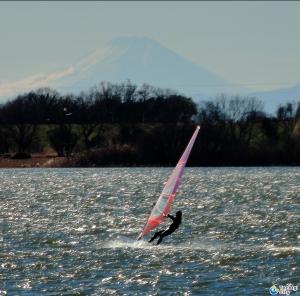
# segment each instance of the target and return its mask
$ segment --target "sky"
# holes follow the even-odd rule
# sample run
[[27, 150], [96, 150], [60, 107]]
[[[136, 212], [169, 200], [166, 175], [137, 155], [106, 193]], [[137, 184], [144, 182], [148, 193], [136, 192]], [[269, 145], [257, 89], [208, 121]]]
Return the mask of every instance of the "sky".
[[36, 81], [62, 77], [72, 71], [72, 66], [114, 38], [122, 36], [145, 36], [155, 40], [164, 46], [182, 55], [197, 64], [223, 77], [227, 80], [241, 85], [255, 91], [275, 89], [300, 84], [300, 40], [299, 36], [300, 20], [300, 2], [276, 1], [256, 2], [216, 1], [212, 2], [198, 1], [148, 1], [112, 1], [99, 1], [49, 2], [45, 1], [35, 2], [16, 1], [12, 2], [0, 2], [0, 96], [25, 85], [35, 86]]

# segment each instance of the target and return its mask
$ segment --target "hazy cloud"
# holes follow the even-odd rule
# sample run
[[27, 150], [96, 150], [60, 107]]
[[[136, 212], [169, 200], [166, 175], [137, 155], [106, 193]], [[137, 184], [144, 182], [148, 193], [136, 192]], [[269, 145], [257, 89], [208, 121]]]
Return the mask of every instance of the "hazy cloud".
[[52, 83], [66, 76], [70, 75], [74, 73], [74, 69], [72, 66], [60, 72], [55, 72], [48, 74], [44, 74], [42, 73], [31, 75], [19, 80], [11, 81], [3, 83], [0, 84], [0, 97], [6, 97], [14, 95], [14, 94], [26, 91], [29, 91], [37, 88], [51, 86]]
[[82, 75], [100, 59], [106, 58], [108, 52], [107, 48], [100, 48], [93, 52], [85, 58], [80, 61], [76, 64], [62, 71], [59, 71], [48, 74], [40, 73], [28, 76], [24, 78], [14, 81], [0, 82], [0, 98], [12, 96], [22, 92], [33, 90], [41, 87], [56, 86], [60, 84], [60, 79], [67, 77], [71, 75]]

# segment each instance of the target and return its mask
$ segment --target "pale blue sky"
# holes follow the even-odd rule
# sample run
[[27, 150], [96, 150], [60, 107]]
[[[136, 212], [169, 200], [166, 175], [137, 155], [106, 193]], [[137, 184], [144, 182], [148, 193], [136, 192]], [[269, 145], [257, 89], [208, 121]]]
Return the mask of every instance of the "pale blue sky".
[[300, 83], [300, 2], [157, 2], [57, 2], [25, 2], [0, 2], [0, 86], [40, 73], [49, 73], [62, 70], [83, 58], [115, 37], [136, 35], [149, 37], [198, 64], [216, 73], [233, 82], [242, 84], [254, 90], [274, 89]]

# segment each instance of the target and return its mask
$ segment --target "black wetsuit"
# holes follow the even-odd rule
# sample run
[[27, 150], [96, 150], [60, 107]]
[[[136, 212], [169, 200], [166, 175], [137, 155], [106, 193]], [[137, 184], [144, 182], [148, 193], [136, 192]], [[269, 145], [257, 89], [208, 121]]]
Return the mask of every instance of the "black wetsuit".
[[163, 238], [163, 237], [167, 236], [171, 234], [178, 228], [181, 223], [181, 214], [180, 216], [176, 215], [175, 217], [171, 215], [168, 215], [166, 216], [173, 220], [173, 223], [165, 230], [159, 231], [155, 233], [153, 237], [148, 241], [151, 242], [156, 238], [159, 236], [159, 238], [157, 244], [158, 245], [160, 244]]

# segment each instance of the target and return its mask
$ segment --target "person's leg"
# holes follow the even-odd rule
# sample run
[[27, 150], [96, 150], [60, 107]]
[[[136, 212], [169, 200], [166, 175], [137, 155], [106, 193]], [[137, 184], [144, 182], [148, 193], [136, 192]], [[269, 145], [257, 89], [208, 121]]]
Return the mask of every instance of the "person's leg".
[[160, 244], [164, 236], [160, 235], [159, 240], [158, 238], [157, 245], [159, 245]]
[[156, 232], [152, 238], [148, 241], [150, 243], [151, 242], [163, 233], [163, 230], [161, 231]]
[[170, 231], [169, 229], [167, 230], [162, 232], [159, 236], [160, 236], [158, 241], [157, 244], [158, 245], [159, 245], [164, 237], [169, 235], [174, 231]]

